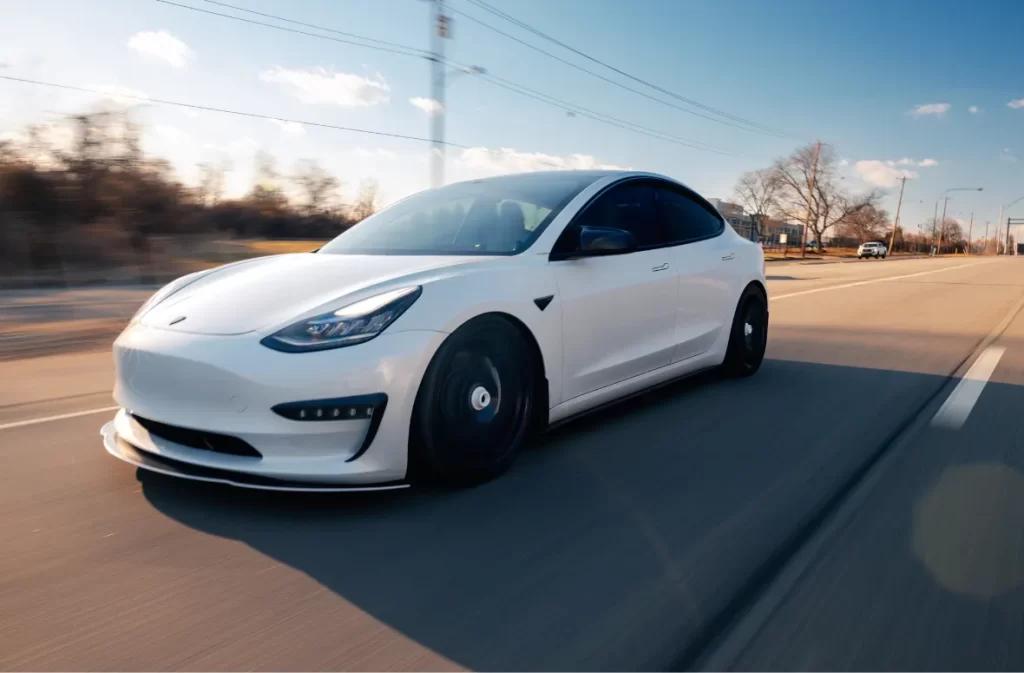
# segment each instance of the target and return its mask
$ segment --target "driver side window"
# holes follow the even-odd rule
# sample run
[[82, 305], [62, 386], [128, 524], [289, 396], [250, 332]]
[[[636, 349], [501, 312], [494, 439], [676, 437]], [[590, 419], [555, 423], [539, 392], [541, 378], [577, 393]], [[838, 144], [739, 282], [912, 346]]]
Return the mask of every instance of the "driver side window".
[[579, 238], [579, 230], [582, 226], [620, 229], [631, 232], [635, 236], [637, 248], [641, 249], [663, 245], [666, 241], [658, 220], [655, 205], [655, 191], [652, 184], [642, 181], [632, 181], [612, 187], [585, 207], [564, 232], [555, 245], [554, 252], [563, 253], [573, 252], [577, 249]]

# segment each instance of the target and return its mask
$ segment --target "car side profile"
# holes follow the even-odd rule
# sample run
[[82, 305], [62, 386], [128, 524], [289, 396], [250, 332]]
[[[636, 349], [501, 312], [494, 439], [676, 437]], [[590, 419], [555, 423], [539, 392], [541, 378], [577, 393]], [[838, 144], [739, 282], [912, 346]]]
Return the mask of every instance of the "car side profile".
[[504, 176], [454, 184], [413, 195], [362, 221], [313, 253], [278, 255], [234, 263], [178, 279], [149, 298], [114, 344], [116, 417], [101, 430], [107, 452], [139, 467], [180, 477], [274, 490], [359, 490], [403, 487], [423, 479], [467, 486], [493, 478], [509, 468], [531, 434], [611, 402], [692, 373], [716, 367], [739, 377], [756, 373], [765, 353], [769, 317], [763, 253], [758, 245], [740, 237], [705, 199], [681, 183], [657, 174], [623, 171], [555, 171]]
[[857, 255], [858, 259], [862, 259], [866, 257], [879, 258], [885, 259], [887, 255], [887, 248], [883, 243], [877, 242], [869, 242], [861, 244], [858, 248]]

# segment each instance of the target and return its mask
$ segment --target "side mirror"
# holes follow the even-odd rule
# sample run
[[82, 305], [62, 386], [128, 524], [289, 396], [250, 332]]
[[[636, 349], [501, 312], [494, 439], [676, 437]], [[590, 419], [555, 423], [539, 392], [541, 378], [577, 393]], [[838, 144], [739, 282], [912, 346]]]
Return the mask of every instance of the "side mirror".
[[579, 251], [586, 256], [592, 256], [622, 254], [630, 252], [636, 249], [636, 241], [634, 235], [628, 231], [612, 228], [583, 226], [580, 230]]

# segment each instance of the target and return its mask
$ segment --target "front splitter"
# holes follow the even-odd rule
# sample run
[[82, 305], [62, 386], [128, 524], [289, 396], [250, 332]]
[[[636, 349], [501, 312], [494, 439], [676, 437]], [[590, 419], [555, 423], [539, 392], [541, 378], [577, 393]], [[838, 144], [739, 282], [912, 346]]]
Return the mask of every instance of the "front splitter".
[[114, 427], [114, 422], [110, 421], [101, 428], [100, 432], [106, 451], [115, 457], [139, 468], [173, 477], [211, 483], [217, 483], [242, 488], [275, 491], [317, 493], [381, 491], [408, 488], [408, 482], [392, 482], [381, 484], [355, 486], [293, 482], [195, 465], [153, 454], [137, 448], [119, 436]]

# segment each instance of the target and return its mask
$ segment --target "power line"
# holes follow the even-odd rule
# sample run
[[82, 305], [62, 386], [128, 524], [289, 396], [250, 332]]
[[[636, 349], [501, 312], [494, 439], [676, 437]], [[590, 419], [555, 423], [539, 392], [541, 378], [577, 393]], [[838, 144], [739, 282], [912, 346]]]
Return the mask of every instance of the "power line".
[[670, 142], [695, 149], [727, 156], [736, 156], [735, 154], [721, 150], [697, 141], [691, 141], [624, 120], [572, 104], [493, 75], [483, 74], [481, 78], [489, 83], [575, 114], [600, 122], [653, 138]]
[[[643, 135], [696, 149], [725, 155], [729, 153], [699, 142], [684, 139], [564, 101], [492, 74], [480, 75], [489, 83], [594, 120]], [[168, 0], [155, 0], [161, 3], [216, 16], [316, 38], [420, 57], [429, 58], [429, 53], [399, 44], [386, 43], [385, 47], [358, 43], [353, 41], [295, 29], [181, 4]], [[377, 40], [313, 24], [295, 21], [281, 16], [249, 10], [214, 0], [203, 0], [216, 5], [251, 12], [273, 20], [292, 23], [323, 31], [337, 33], [363, 40]], [[641, 95], [691, 114], [700, 114], [661, 100], [639, 91], [630, 89]], [[449, 64], [466, 69], [470, 67], [450, 60]], [[619, 86], [626, 86], [611, 80], [606, 80]], [[390, 47], [408, 50], [402, 52]], [[554, 58], [561, 60], [558, 56], [550, 55]], [[590, 73], [603, 79], [601, 75]], [[708, 116], [713, 121], [720, 121]]]
[[449, 7], [449, 10], [469, 20], [538, 52], [608, 83], [658, 103], [701, 118], [745, 131], [768, 133], [767, 131], [762, 131], [700, 113], [651, 95], [602, 75], [554, 54], [523, 40], [460, 10]]
[[[133, 99], [138, 101], [227, 114], [251, 118], [261, 119], [350, 132], [424, 142], [431, 142], [430, 139], [402, 134], [349, 127], [295, 119], [189, 103], [152, 98], [122, 93], [113, 93], [95, 89], [9, 76], [0, 75], [0, 79], [49, 87], [54, 88], [121, 98]], [[462, 149], [470, 149], [469, 146], [447, 142], [446, 145]]]
[[[473, 5], [497, 16], [519, 27], [627, 78], [690, 105], [750, 127], [746, 129], [779, 136], [792, 136], [784, 132], [718, 109], [678, 94], [622, 70], [569, 45], [498, 9], [493, 7], [482, 0], [467, 0]], [[599, 75], [549, 53], [548, 55], [595, 76], [605, 79]], [[644, 94], [612, 80], [604, 80], [648, 97]], [[534, 46], [503, 33], [509, 37], [543, 53], [547, 53]], [[466, 14], [458, 12], [472, 20], [483, 23]], [[723, 120], [711, 118], [714, 122], [725, 123]], [[502, 32], [495, 28], [487, 26], [498, 32]], [[669, 103], [655, 98], [664, 104]]]
[[315, 38], [353, 45], [406, 56], [419, 57], [424, 57], [427, 52], [414, 48], [401, 45], [395, 45], [378, 40], [312, 25], [298, 22], [267, 14], [255, 13], [278, 20], [309, 26], [322, 30], [350, 36], [364, 41], [382, 43], [380, 44], [368, 44], [350, 39], [345, 39], [276, 25], [260, 21], [191, 6], [177, 3], [170, 0], [155, 0], [156, 2], [206, 14], [234, 20]]
[[203, 0], [207, 3], [232, 9], [238, 11], [273, 19], [279, 21], [349, 37], [399, 49], [406, 50], [413, 50], [424, 56], [428, 55], [427, 51], [388, 41], [363, 36], [317, 25], [303, 22], [282, 17], [237, 6], [216, 0]]

